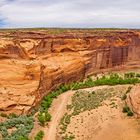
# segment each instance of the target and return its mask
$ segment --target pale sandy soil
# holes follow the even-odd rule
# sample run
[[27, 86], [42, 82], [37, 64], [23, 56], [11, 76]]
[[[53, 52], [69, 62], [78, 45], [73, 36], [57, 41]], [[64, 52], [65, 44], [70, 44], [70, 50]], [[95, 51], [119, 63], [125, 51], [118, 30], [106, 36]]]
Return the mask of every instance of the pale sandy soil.
[[75, 135], [75, 140], [140, 140], [140, 124], [133, 118], [129, 118], [122, 114], [122, 110], [121, 110], [114, 108], [110, 108], [110, 106], [105, 105], [103, 106], [102, 106], [97, 109], [90, 111], [86, 111], [78, 115], [73, 117], [70, 124], [67, 129], [67, 132]]
[[[102, 106], [99, 107], [90, 111], [86, 111], [79, 114], [80, 115], [72, 116], [71, 121], [67, 128], [66, 134], [72, 134], [75, 136], [74, 140], [140, 140], [140, 124], [138, 120], [137, 120], [133, 117], [127, 117], [125, 113], [124, 115], [122, 112], [122, 108], [123, 104], [120, 98], [120, 94], [113, 98], [115, 99], [114, 100], [116, 107], [112, 108], [110, 104], [111, 103], [110, 99], [109, 101], [105, 101]], [[49, 124], [48, 127], [44, 128], [45, 135], [44, 140], [60, 140], [62, 139], [60, 134], [59, 133], [59, 126], [60, 120], [63, 116], [66, 111], [67, 113], [66, 105], [71, 102], [71, 97], [74, 93], [74, 91], [69, 91], [65, 93], [64, 93], [54, 100], [53, 103], [52, 107], [50, 108], [50, 112], [52, 115], [52, 120]], [[100, 87], [96, 87], [85, 89], [83, 90], [94, 90], [104, 88], [109, 86], [102, 86]], [[119, 85], [118, 88], [120, 88]]]

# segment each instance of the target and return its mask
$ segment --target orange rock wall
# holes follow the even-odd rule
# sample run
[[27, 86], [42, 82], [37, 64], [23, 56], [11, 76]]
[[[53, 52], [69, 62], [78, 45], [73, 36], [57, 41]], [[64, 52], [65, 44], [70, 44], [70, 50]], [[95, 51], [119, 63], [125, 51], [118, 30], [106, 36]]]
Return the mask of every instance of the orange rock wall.
[[107, 71], [113, 70], [124, 69], [129, 70], [127, 69], [139, 68], [140, 60], [140, 36], [138, 31], [129, 30], [117, 31], [102, 31], [90, 32], [85, 30], [81, 32], [72, 32], [54, 35], [49, 35], [44, 31], [37, 32], [37, 31], [27, 32], [29, 31], [18, 31], [14, 32], [0, 33], [0, 96], [0, 112], [10, 113], [15, 112], [18, 114], [25, 113], [27, 112], [40, 101], [43, 96], [47, 94], [56, 87], [61, 84], [79, 80], [85, 77], [90, 74]]

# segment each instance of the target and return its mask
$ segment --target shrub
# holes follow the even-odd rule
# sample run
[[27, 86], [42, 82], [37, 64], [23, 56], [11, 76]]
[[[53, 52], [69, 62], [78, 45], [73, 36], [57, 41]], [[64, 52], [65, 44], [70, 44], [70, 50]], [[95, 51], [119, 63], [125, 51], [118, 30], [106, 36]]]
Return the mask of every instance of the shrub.
[[124, 106], [126, 107], [123, 107], [123, 113], [127, 113], [130, 109], [128, 106]]
[[132, 88], [133, 87], [129, 86], [126, 92], [126, 94], [130, 92]]
[[70, 86], [70, 87], [72, 90], [76, 90], [84, 87], [84, 85], [85, 87], [84, 82], [78, 82], [80, 83], [76, 82], [74, 84], [73, 82]]
[[51, 116], [48, 112], [47, 110], [42, 113], [39, 113], [38, 116], [38, 120], [41, 125], [44, 126], [47, 121], [48, 123], [51, 119]]
[[127, 97], [127, 95], [125, 94], [120, 98], [123, 100], [125, 100]]
[[8, 119], [17, 118], [18, 116], [16, 114], [12, 113], [10, 115], [9, 113]]
[[42, 140], [44, 136], [44, 132], [42, 130], [38, 132], [35, 137], [34, 140]]
[[133, 112], [131, 110], [127, 112], [127, 116], [133, 116]]
[[3, 117], [7, 117], [7, 114], [3, 113], [0, 113], [0, 116]]
[[51, 92], [50, 95], [51, 98], [55, 98], [60, 94], [57, 92]]
[[50, 107], [52, 103], [52, 98], [48, 97], [50, 96], [45, 96], [42, 102], [41, 101], [41, 106], [45, 111], [45, 109]]
[[133, 113], [128, 106], [124, 106], [126, 107], [123, 107], [123, 113], [127, 113], [127, 116], [133, 116]]
[[[33, 120], [33, 118], [31, 117], [26, 116], [22, 115], [24, 116], [20, 116], [16, 118], [11, 118], [5, 121], [6, 122], [1, 122], [0, 125], [0, 131], [4, 140], [27, 140], [28, 136], [28, 135], [31, 131], [34, 125]], [[10, 133], [10, 134], [8, 133], [8, 129], [12, 129], [13, 128], [17, 128]]]
[[91, 94], [95, 94], [95, 91], [92, 91]]
[[68, 136], [67, 134], [61, 138], [64, 140], [72, 140], [76, 137], [73, 135]]
[[65, 123], [68, 124], [69, 124], [71, 119], [71, 115], [66, 115], [65, 119]]
[[45, 114], [41, 113], [38, 115], [38, 120], [41, 125], [44, 126], [46, 121], [45, 120]]
[[45, 112], [45, 121], [48, 122], [51, 120], [51, 115], [47, 112]]
[[127, 73], [123, 76], [125, 76], [125, 78], [133, 78], [137, 75], [133, 72], [129, 72], [131, 73]]
[[94, 82], [92, 78], [90, 77], [86, 79], [84, 83], [85, 88], [86, 87], [90, 87], [94, 86]]
[[136, 77], [140, 78], [140, 74], [138, 73], [137, 72]]
[[17, 139], [19, 140], [29, 140], [29, 138], [24, 136], [22, 136]]
[[62, 84], [58, 89], [60, 92], [61, 90], [61, 93], [65, 92], [69, 90], [70, 90], [70, 85]]

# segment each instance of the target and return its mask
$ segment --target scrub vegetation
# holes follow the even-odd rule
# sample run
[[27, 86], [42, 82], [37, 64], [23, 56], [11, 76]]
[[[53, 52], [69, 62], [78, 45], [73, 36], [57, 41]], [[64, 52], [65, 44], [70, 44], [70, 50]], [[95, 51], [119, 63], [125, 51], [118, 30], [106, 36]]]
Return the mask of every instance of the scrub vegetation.
[[[74, 116], [78, 115], [83, 112], [88, 111], [92, 111], [90, 110], [96, 109], [101, 106], [103, 105], [104, 101], [109, 101], [107, 100], [113, 101], [109, 104], [111, 108], [117, 108], [117, 105], [115, 104], [115, 100], [114, 98], [118, 95], [125, 94], [129, 91], [127, 90], [131, 88], [129, 87], [123, 91], [122, 91], [117, 88], [111, 87], [109, 87], [107, 88], [98, 89], [94, 91], [79, 90], [75, 92], [71, 99], [71, 103], [67, 105], [67, 113], [65, 113], [63, 117], [62, 117], [59, 125], [60, 131], [59, 133], [63, 136], [62, 137], [70, 136], [71, 135], [67, 134], [67, 128], [71, 121], [71, 118]], [[132, 112], [130, 114], [130, 110], [128, 110], [128, 116], [130, 116]]]
[[[13, 117], [9, 118], [5, 121], [0, 123], [0, 130], [3, 140], [28, 140], [28, 136], [31, 131], [32, 130], [34, 126], [34, 122], [32, 117], [30, 116], [20, 116], [18, 117]], [[11, 134], [10, 132], [11, 129]]]
[[[140, 83], [140, 79], [138, 78], [137, 74], [130, 72], [132, 73], [127, 73], [122, 76], [118, 74], [114, 73], [115, 74], [110, 74], [105, 76], [105, 75], [99, 78], [98, 79], [98, 76], [96, 80], [94, 80], [90, 77], [87, 78], [87, 79], [80, 82], [74, 82], [70, 84], [64, 84], [60, 86], [55, 90], [48, 95], [44, 97], [44, 98], [41, 103], [40, 110], [40, 112], [38, 116], [38, 121], [39, 119], [40, 124], [44, 126], [45, 125], [51, 120], [51, 116], [48, 111], [48, 110], [51, 105], [54, 98], [55, 98], [64, 92], [68, 91], [69, 90], [76, 90], [89, 87], [104, 85], [109, 85], [111, 86], [118, 85], [133, 84]], [[126, 98], [126, 96], [125, 94], [122, 98], [122, 100]], [[132, 89], [127, 89], [130, 90]], [[127, 92], [129, 92], [128, 90]]]
[[[134, 73], [130, 72], [132, 73], [127, 73], [123, 75], [120, 75], [115, 73], [101, 76], [102, 77], [96, 77], [96, 80], [92, 80], [94, 79], [90, 77], [82, 81], [78, 82], [73, 82], [69, 84], [64, 84], [60, 86], [43, 98], [39, 108], [38, 119], [39, 124], [42, 126], [46, 126], [51, 119], [51, 116], [48, 110], [51, 106], [53, 99], [57, 98], [59, 95], [69, 90], [76, 90], [91, 87], [103, 85], [108, 85], [112, 86], [116, 85], [133, 84], [140, 83], [140, 74], [138, 73]], [[5, 121], [0, 123], [0, 132], [4, 140], [28, 140], [29, 133], [30, 133], [34, 126], [34, 124], [33, 115], [27, 116], [21, 115], [23, 116], [16, 116], [15, 114], [11, 114], [8, 116], [5, 114], [1, 113], [0, 115], [1, 117], [5, 117], [6, 119]], [[84, 91], [77, 91], [73, 97], [72, 98], [72, 105], [70, 105], [66, 106], [71, 110], [72, 108], [73, 110], [72, 114], [66, 114], [62, 122], [63, 124], [62, 133], [64, 133], [67, 125], [70, 123], [70, 119], [72, 115], [76, 115], [83, 111], [93, 109], [100, 106], [103, 100], [108, 98], [114, 95], [114, 94], [109, 91], [107, 91], [101, 92], [100, 90], [96, 92], [100, 92], [98, 94], [94, 92], [90, 93], [85, 92], [85, 93], [81, 94], [79, 93]], [[127, 93], [131, 91], [131, 87], [129, 87], [125, 94], [122, 96], [122, 100], [125, 100], [127, 96]], [[127, 108], [127, 112], [128, 116], [132, 116], [132, 112], [130, 112]], [[42, 138], [43, 133], [41, 132], [35, 137], [37, 137], [36, 139], [41, 135]], [[71, 139], [74, 137], [65, 136], [66, 139]], [[13, 132], [9, 133], [9, 129], [13, 130], [11, 131]], [[110, 94], [106, 94], [106, 93], [110, 93]]]

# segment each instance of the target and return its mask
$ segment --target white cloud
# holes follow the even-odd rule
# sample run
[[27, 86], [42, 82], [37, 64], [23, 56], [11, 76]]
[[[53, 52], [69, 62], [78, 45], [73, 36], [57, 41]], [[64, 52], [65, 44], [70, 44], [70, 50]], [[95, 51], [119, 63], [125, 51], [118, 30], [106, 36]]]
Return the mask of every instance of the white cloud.
[[0, 19], [4, 19], [3, 20], [5, 24], [5, 27], [133, 27], [137, 27], [136, 28], [140, 27], [140, 1], [138, 0], [84, 0], [0, 0]]

